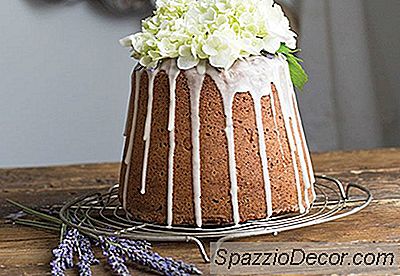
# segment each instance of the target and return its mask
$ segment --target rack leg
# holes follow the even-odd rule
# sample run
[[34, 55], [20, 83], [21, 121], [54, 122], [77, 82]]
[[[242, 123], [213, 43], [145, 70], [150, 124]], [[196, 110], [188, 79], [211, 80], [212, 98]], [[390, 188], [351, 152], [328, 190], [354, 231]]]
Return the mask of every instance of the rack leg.
[[209, 263], [210, 261], [210, 259], [206, 251], [206, 249], [204, 243], [199, 239], [195, 237], [187, 236], [186, 239], [187, 242], [194, 242], [197, 246], [200, 252], [203, 259], [206, 263]]

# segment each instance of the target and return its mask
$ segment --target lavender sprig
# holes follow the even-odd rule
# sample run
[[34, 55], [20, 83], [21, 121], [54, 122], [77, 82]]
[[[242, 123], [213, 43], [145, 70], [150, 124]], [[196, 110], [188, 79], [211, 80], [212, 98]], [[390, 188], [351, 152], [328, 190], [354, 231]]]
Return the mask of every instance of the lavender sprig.
[[115, 243], [117, 243], [121, 246], [125, 248], [129, 248], [130, 247], [135, 248], [139, 250], [150, 250], [152, 249], [151, 245], [148, 241], [144, 240], [132, 240], [123, 238], [113, 237], [109, 237], [109, 240]]
[[126, 262], [129, 260], [144, 266], [146, 266], [154, 271], [164, 275], [178, 275], [203, 274], [193, 265], [184, 263], [183, 261], [176, 261], [170, 258], [165, 258], [156, 253], [151, 250], [151, 245], [146, 241], [139, 241], [115, 237], [98, 237], [90, 235], [94, 240], [82, 234], [76, 229], [68, 229], [59, 218], [54, 215], [58, 212], [48, 213], [37, 211], [12, 200], [6, 200], [10, 203], [22, 209], [24, 213], [32, 215], [45, 221], [21, 219], [24, 214], [19, 213], [8, 216], [15, 223], [47, 229], [60, 231], [61, 226], [60, 242], [57, 248], [53, 249], [54, 258], [50, 263], [52, 275], [60, 276], [65, 275], [65, 269], [73, 267], [73, 258], [74, 254], [78, 254], [78, 260], [77, 267], [80, 275], [92, 275], [90, 267], [94, 264], [100, 263], [95, 257], [91, 247], [92, 243], [102, 248], [103, 253], [114, 272], [121, 276], [130, 275]]
[[161, 256], [157, 253], [152, 251], [138, 250], [132, 250], [130, 247], [127, 251], [127, 255], [129, 259], [141, 265], [149, 267], [153, 270], [158, 272], [163, 275], [194, 275], [192, 274], [200, 275], [201, 273], [194, 265], [188, 264], [181, 261], [176, 261], [171, 258]]
[[78, 231], [79, 230], [75, 229], [68, 230], [64, 239], [60, 243], [57, 248], [53, 249], [54, 259], [50, 262], [51, 270], [52, 275], [56, 275], [59, 276], [64, 275], [65, 269], [73, 267], [73, 260], [74, 250], [76, 246], [77, 242], [78, 235]]
[[120, 247], [116, 246], [107, 238], [100, 236], [99, 239], [101, 248], [102, 248], [103, 255], [107, 257], [107, 261], [110, 266], [112, 269], [117, 275], [126, 276], [130, 275], [129, 271], [126, 265], [126, 260]]
[[163, 275], [192, 275], [194, 274], [199, 275], [203, 273], [193, 265], [184, 263], [183, 261], [176, 261], [171, 258], [166, 258], [161, 256], [157, 253], [152, 251], [149, 243], [145, 241], [134, 241], [115, 237], [111, 237], [108, 241], [112, 242], [115, 247], [119, 247], [124, 253], [127, 257], [131, 261], [147, 267]]
[[91, 247], [91, 244], [90, 239], [78, 232], [78, 240], [77, 238], [78, 243], [76, 249], [78, 256], [79, 261], [78, 261], [77, 265], [79, 273], [79, 275], [85, 275], [89, 276], [92, 275], [91, 268], [90, 270], [91, 265], [95, 265], [99, 264], [99, 260], [95, 258], [95, 256]]

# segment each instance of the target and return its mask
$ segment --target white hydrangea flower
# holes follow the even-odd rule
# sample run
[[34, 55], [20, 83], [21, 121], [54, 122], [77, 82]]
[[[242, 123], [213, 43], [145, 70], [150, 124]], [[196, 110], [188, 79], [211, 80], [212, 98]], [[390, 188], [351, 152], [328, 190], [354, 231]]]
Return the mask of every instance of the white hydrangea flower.
[[206, 61], [215, 67], [229, 69], [237, 59], [260, 54], [264, 50], [274, 55], [283, 42], [290, 48], [296, 49], [296, 35], [290, 28], [289, 21], [285, 16], [280, 6], [271, 0], [157, 0], [154, 15], [142, 21], [142, 31], [134, 35], [129, 36], [120, 40], [121, 45], [132, 48], [132, 57], [138, 59], [143, 66], [150, 68], [156, 67], [161, 59], [177, 58], [177, 64], [180, 69], [186, 70], [197, 66], [199, 72], [204, 72]]
[[185, 70], [195, 67], [199, 62], [199, 59], [195, 56], [193, 55], [191, 50], [191, 46], [187, 45], [183, 45], [179, 47], [179, 56], [177, 60], [177, 64], [178, 68]]

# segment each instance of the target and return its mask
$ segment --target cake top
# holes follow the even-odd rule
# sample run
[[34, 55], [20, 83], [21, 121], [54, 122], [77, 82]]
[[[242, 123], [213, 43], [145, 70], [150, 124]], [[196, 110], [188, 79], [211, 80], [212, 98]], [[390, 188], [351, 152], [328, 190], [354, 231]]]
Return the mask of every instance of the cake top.
[[281, 7], [272, 0], [157, 0], [156, 9], [152, 16], [142, 20], [142, 31], [119, 40], [122, 45], [131, 48], [132, 57], [139, 60], [140, 64], [147, 68], [156, 68], [163, 59], [177, 58], [178, 69], [187, 70], [197, 66], [198, 72], [203, 72], [207, 62], [212, 66], [224, 70], [229, 70], [236, 60], [243, 60], [250, 56], [265, 55], [274, 55], [281, 54], [286, 56], [290, 69], [292, 81], [296, 87], [302, 88], [307, 80], [307, 76], [299, 63], [299, 59], [295, 57], [296, 49], [296, 33], [291, 30], [289, 21], [283, 12]]

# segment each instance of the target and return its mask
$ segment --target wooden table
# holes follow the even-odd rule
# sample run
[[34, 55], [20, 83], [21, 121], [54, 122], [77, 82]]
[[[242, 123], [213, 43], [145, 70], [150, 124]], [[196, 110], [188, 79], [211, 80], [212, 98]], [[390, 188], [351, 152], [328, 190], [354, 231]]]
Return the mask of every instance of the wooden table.
[[[245, 239], [247, 241], [324, 241], [338, 242], [359, 241], [377, 241], [400, 242], [400, 149], [379, 149], [375, 150], [346, 152], [332, 152], [312, 155], [316, 172], [339, 178], [345, 183], [353, 181], [368, 187], [374, 196], [373, 202], [365, 209], [359, 213], [336, 221], [282, 233], [275, 237], [270, 235], [261, 237]], [[89, 191], [105, 190], [117, 182], [119, 164], [92, 164], [51, 167], [15, 169], [0, 169], [0, 214], [1, 218], [17, 209], [6, 203], [4, 199], [9, 198], [33, 207], [37, 207], [53, 204], [58, 204]], [[0, 275], [44, 275], [49, 273], [49, 262], [51, 258], [51, 249], [57, 246], [58, 240], [58, 233], [9, 224], [5, 224], [5, 219], [0, 219]], [[163, 255], [175, 257], [186, 261], [196, 263], [208, 275], [209, 268], [202, 261], [195, 246], [191, 244], [178, 244], [155, 244], [156, 250]], [[96, 266], [93, 271], [95, 276], [107, 274], [107, 269], [103, 266]], [[68, 275], [76, 275], [75, 271], [71, 270]]]

